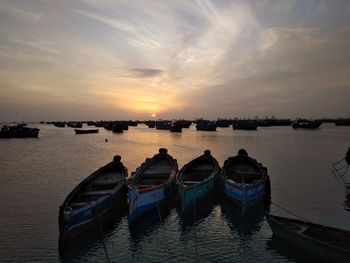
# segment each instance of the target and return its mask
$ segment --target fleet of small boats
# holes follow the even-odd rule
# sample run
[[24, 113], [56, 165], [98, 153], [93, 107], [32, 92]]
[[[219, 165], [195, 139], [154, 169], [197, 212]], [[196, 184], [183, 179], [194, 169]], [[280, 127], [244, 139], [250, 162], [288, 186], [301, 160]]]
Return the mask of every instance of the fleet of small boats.
[[[211, 154], [210, 150], [206, 150], [204, 154], [185, 164], [179, 172], [177, 162], [168, 152], [166, 148], [160, 148], [158, 154], [146, 159], [131, 177], [127, 179], [127, 169], [121, 162], [121, 156], [115, 156], [112, 162], [99, 169], [81, 182], [67, 197], [59, 209], [59, 227], [61, 240], [71, 239], [92, 226], [101, 225], [105, 218], [116, 213], [129, 204], [128, 221], [131, 226], [148, 211], [159, 209], [151, 214], [161, 216], [160, 205], [178, 193], [183, 214], [189, 215], [186, 210], [195, 204], [205, 204], [200, 201], [211, 194], [217, 185], [225, 197], [244, 211], [249, 208], [260, 207], [267, 211], [265, 204], [269, 203], [270, 191], [270, 182], [266, 168], [248, 155], [244, 149], [239, 150], [237, 156], [230, 157], [225, 161], [222, 170], [217, 161]], [[348, 262], [350, 254], [350, 231], [334, 228], [294, 219], [265, 214], [267, 220], [275, 236], [279, 237], [313, 254], [334, 262]]]
[[248, 154], [244, 149], [238, 150], [238, 155], [234, 157], [229, 157], [224, 163], [221, 178], [221, 184], [224, 195], [228, 200], [241, 207], [245, 211], [250, 207], [265, 200], [269, 197], [270, 187], [270, 183], [266, 168], [264, 167], [254, 159], [248, 156]]
[[175, 177], [178, 170], [177, 162], [173, 157], [169, 155], [167, 149], [163, 148], [159, 148], [159, 153], [148, 159], [140, 166], [132, 176], [132, 178], [128, 183], [129, 207], [129, 222], [131, 223], [145, 212], [157, 207], [166, 199], [170, 196], [175, 193]]
[[308, 252], [321, 257], [332, 262], [349, 262], [350, 256], [350, 231], [335, 228], [294, 219], [293, 219], [266, 214], [266, 218], [273, 232], [273, 234]]
[[217, 161], [211, 154], [210, 150], [206, 150], [204, 154], [186, 164], [179, 172], [176, 177], [176, 181], [178, 193], [179, 197], [181, 201], [182, 210], [185, 210], [189, 206], [209, 195], [209, 194], [213, 192], [215, 184], [220, 172], [220, 167]]
[[77, 235], [85, 229], [99, 224], [110, 215], [117, 212], [126, 202], [126, 185], [127, 171], [126, 167], [122, 164], [120, 156], [115, 156], [113, 161], [99, 169], [85, 179], [74, 188], [65, 199], [59, 210], [59, 224], [60, 238], [63, 240], [71, 238]]

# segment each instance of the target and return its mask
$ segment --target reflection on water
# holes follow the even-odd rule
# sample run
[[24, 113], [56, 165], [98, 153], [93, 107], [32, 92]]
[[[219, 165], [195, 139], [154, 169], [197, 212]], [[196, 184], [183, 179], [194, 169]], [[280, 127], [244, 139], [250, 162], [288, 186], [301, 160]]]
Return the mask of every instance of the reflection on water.
[[233, 236], [237, 234], [242, 238], [246, 238], [251, 236], [260, 230], [262, 223], [264, 219], [264, 215], [266, 211], [263, 204], [253, 207], [246, 212], [247, 213], [242, 214], [240, 209], [234, 206], [225, 200], [223, 200], [221, 204], [221, 211], [227, 221]]
[[170, 214], [170, 212], [175, 206], [175, 200], [168, 200], [163, 202], [159, 205], [159, 209], [157, 208], [148, 211], [134, 221], [129, 227], [130, 235], [131, 247], [136, 248], [143, 241], [145, 237], [151, 236], [154, 231], [165, 221]]
[[310, 254], [279, 237], [275, 235], [271, 235], [273, 236], [267, 240], [266, 245], [266, 249], [272, 251], [272, 252], [276, 252], [290, 261], [297, 262], [303, 262], [307, 263], [312, 262], [328, 262], [312, 254]]
[[81, 235], [74, 239], [70, 240], [62, 241], [59, 238], [58, 243], [59, 255], [62, 262], [69, 262], [73, 259], [84, 258], [86, 252], [97, 246], [101, 246], [106, 238], [107, 237], [113, 234], [113, 232], [117, 229], [121, 222], [122, 217], [126, 216], [126, 210], [122, 214], [109, 219], [108, 221], [105, 221], [101, 229], [97, 226], [88, 230], [88, 232], [81, 233]]
[[[277, 127], [259, 128], [257, 132], [235, 131], [230, 128], [221, 128], [214, 132], [199, 132], [192, 127], [179, 134], [150, 129], [145, 126], [131, 127], [122, 134], [114, 134], [103, 129], [97, 134], [76, 136], [73, 129], [67, 128], [61, 129], [47, 125], [37, 125], [40, 130], [39, 138], [35, 140], [29, 139], [0, 140], [0, 245], [0, 261], [65, 262], [100, 262], [106, 259], [100, 232], [96, 231], [85, 237], [63, 247], [60, 253], [58, 247], [58, 208], [70, 191], [80, 182], [98, 168], [109, 162], [117, 154], [122, 155], [122, 161], [131, 173], [147, 158], [154, 155], [160, 147], [168, 148], [170, 154], [177, 159], [180, 168], [208, 148], [221, 165], [230, 156], [235, 155], [240, 148], [245, 148], [248, 153], [268, 168], [271, 181], [271, 200], [314, 222], [350, 230], [349, 212], [350, 184], [347, 185], [345, 198], [343, 188], [330, 173], [331, 165], [338, 156], [342, 156], [350, 140], [350, 128], [323, 124], [318, 131], [296, 131], [289, 127]], [[280, 241], [275, 242], [270, 229], [263, 215], [263, 210], [242, 217], [234, 207], [220, 200], [210, 199], [197, 205], [195, 219], [191, 210], [185, 215], [173, 206], [161, 211], [162, 225], [156, 212], [143, 219], [142, 224], [129, 226], [126, 216], [122, 216], [108, 228], [104, 229], [103, 240], [108, 252], [111, 262], [192, 262], [198, 260], [205, 262], [272, 262], [302, 261], [299, 250], [279, 248]], [[271, 205], [271, 214], [281, 214], [280, 210]]]
[[218, 204], [219, 201], [217, 197], [217, 196], [213, 195], [213, 194], [208, 197], [200, 201], [194, 205], [190, 206], [184, 211], [183, 212], [180, 205], [177, 206], [177, 212], [179, 215], [179, 221], [181, 229], [182, 235], [185, 236], [191, 230], [193, 226], [197, 225], [204, 221], [213, 211], [213, 210]]

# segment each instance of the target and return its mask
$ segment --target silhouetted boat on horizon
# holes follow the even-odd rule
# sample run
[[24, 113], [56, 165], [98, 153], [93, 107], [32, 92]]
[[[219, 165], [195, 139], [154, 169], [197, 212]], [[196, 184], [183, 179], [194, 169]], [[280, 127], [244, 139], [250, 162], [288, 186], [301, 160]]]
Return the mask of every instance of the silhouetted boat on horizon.
[[235, 120], [232, 126], [234, 130], [257, 130], [258, 124], [258, 122], [254, 120]]
[[89, 134], [98, 133], [99, 131], [99, 129], [84, 129], [86, 130], [80, 129], [75, 129], [75, 133], [78, 134]]
[[322, 123], [321, 121], [315, 120], [314, 121], [308, 120], [297, 120], [292, 123], [292, 128], [297, 129], [301, 128], [304, 129], [318, 129]]
[[0, 138], [38, 138], [38, 136], [40, 129], [36, 128], [32, 128], [26, 127], [26, 124], [16, 124], [18, 125], [11, 126], [5, 125], [1, 128], [0, 133]]

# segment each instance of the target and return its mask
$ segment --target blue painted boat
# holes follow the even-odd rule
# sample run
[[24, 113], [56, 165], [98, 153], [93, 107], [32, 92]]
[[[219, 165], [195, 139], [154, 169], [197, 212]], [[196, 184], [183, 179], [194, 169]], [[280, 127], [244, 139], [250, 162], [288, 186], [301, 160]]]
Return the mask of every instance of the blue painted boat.
[[98, 227], [106, 219], [119, 211], [127, 205], [126, 184], [127, 170], [121, 161], [121, 157], [117, 155], [114, 157], [113, 161], [99, 169], [81, 182], [73, 190], [66, 198], [59, 210], [59, 223], [60, 239], [65, 240], [73, 238], [91, 227]]
[[270, 215], [265, 215], [270, 226], [274, 234], [275, 235], [308, 252], [323, 258], [331, 262], [349, 262], [350, 254], [350, 231], [335, 228], [294, 219]]
[[242, 148], [235, 157], [229, 157], [224, 163], [221, 176], [221, 186], [225, 197], [230, 201], [242, 208], [243, 211], [247, 210], [248, 208], [265, 200], [267, 200], [270, 195], [270, 183], [266, 168], [264, 167], [254, 159], [248, 156], [247, 152]]
[[133, 223], [138, 218], [147, 211], [157, 208], [162, 202], [175, 193], [175, 177], [178, 170], [177, 161], [167, 153], [167, 149], [161, 147], [158, 154], [154, 155], [151, 159], [147, 158], [145, 162], [140, 166], [132, 176], [132, 178], [128, 183], [129, 207], [129, 215], [128, 217], [129, 223]]
[[179, 172], [176, 177], [176, 183], [178, 192], [181, 202], [181, 206], [183, 211], [188, 207], [208, 196], [213, 192], [217, 178], [221, 170], [219, 165], [217, 161], [211, 154], [210, 150], [206, 150], [203, 155], [196, 158], [185, 165]]

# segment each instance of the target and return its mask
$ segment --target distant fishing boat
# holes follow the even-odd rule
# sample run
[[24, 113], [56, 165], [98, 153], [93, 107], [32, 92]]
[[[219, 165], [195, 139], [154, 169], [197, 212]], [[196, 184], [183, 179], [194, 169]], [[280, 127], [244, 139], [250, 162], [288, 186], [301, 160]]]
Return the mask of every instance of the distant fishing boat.
[[292, 127], [295, 129], [301, 128], [306, 129], [318, 129], [322, 123], [321, 121], [316, 120], [312, 121], [308, 120], [297, 120], [292, 123]]
[[259, 123], [255, 120], [235, 120], [232, 126], [235, 131], [237, 129], [242, 130], [257, 130], [258, 124]]
[[178, 170], [177, 161], [167, 153], [167, 149], [161, 147], [158, 154], [154, 155], [151, 159], [147, 158], [145, 162], [136, 170], [128, 184], [129, 204], [129, 222], [131, 223], [146, 211], [156, 207], [169, 196], [175, 193], [175, 177]]
[[40, 130], [41, 129], [35, 128], [24, 127], [27, 125], [21, 124], [16, 124], [18, 125], [10, 126], [5, 125], [1, 128], [0, 133], [0, 138], [37, 138]]
[[85, 134], [98, 133], [99, 131], [99, 129], [84, 129], [86, 130], [79, 129], [75, 129], [75, 133], [78, 134]]
[[206, 150], [203, 155], [202, 155], [186, 164], [179, 172], [176, 177], [176, 181], [178, 193], [181, 201], [181, 206], [183, 210], [212, 193], [214, 188], [216, 179], [220, 172], [220, 168], [218, 163], [216, 159], [212, 156], [210, 150]]
[[104, 166], [96, 171], [80, 183], [73, 190], [66, 198], [59, 210], [59, 222], [60, 238], [63, 240], [72, 238], [82, 232], [87, 228], [99, 224], [110, 215], [118, 212], [122, 207], [126, 206], [126, 184], [127, 170], [121, 162], [121, 157], [117, 155], [114, 158], [112, 162]]
[[238, 155], [234, 157], [229, 157], [224, 163], [221, 178], [221, 184], [225, 197], [230, 201], [242, 208], [244, 211], [250, 207], [263, 201], [270, 195], [270, 183], [266, 168], [264, 167], [254, 159], [248, 156], [247, 152], [243, 149], [238, 151]]
[[203, 120], [197, 120], [196, 123], [196, 129], [200, 131], [216, 131], [217, 127], [216, 123], [215, 121]]
[[178, 121], [173, 121], [171, 124], [170, 128], [170, 132], [182, 132], [182, 128], [183, 128], [182, 122]]
[[294, 219], [270, 215], [266, 215], [267, 220], [274, 234], [279, 237], [312, 254], [317, 255], [332, 262], [349, 262], [350, 258], [350, 231], [335, 228]]

